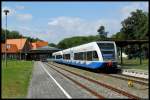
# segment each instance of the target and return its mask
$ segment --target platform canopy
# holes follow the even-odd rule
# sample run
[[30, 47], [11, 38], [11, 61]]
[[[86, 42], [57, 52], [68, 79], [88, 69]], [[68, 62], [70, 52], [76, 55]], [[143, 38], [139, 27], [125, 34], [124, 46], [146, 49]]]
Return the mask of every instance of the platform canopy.
[[129, 45], [137, 44], [141, 45], [147, 43], [149, 43], [149, 40], [115, 40], [116, 45], [119, 47], [123, 47]]
[[128, 45], [132, 45], [136, 44], [139, 45], [140, 53], [140, 64], [142, 64], [142, 60], [141, 53], [142, 52], [141, 45], [146, 44], [144, 43], [149, 43], [149, 40], [115, 40], [116, 45], [121, 48], [121, 65], [123, 63], [122, 56], [122, 48]]
[[57, 51], [58, 51], [62, 50], [54, 47], [47, 46], [43, 46], [45, 47], [41, 47], [34, 49], [30, 50], [29, 53], [44, 53], [45, 51], [45, 53]]

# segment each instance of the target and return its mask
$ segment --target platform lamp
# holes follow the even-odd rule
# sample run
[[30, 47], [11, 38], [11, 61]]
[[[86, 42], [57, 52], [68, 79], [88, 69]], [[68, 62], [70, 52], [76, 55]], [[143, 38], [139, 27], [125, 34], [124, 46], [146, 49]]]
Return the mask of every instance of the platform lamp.
[[7, 68], [7, 52], [6, 54], [7, 50], [7, 15], [9, 12], [9, 10], [5, 9], [4, 12], [6, 16], [6, 24], [5, 37], [5, 64]]

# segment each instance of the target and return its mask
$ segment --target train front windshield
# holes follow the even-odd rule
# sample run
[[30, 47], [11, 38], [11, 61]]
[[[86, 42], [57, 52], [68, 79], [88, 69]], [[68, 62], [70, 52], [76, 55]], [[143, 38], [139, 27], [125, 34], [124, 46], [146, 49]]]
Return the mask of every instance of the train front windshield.
[[101, 51], [103, 59], [106, 60], [115, 60], [115, 48], [113, 43], [97, 43]]

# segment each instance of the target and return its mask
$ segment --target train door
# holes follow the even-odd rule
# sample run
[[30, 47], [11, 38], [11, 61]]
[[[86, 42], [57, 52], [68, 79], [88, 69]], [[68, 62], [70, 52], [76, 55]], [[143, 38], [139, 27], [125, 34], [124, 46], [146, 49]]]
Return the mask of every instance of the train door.
[[72, 61], [74, 58], [74, 54], [72, 48], [70, 51], [70, 60]]
[[83, 63], [86, 64], [86, 52], [83, 52]]

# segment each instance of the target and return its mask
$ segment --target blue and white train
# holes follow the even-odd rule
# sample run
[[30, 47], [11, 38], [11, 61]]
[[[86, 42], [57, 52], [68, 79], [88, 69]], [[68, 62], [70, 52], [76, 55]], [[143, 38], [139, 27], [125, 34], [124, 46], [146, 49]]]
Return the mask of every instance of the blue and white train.
[[93, 69], [107, 68], [108, 69], [117, 68], [117, 51], [115, 42], [111, 41], [96, 41], [98, 42], [93, 42], [89, 43], [74, 47], [70, 48], [60, 51], [56, 52], [52, 54], [54, 61], [57, 62], [66, 64], [73, 65], [80, 67], [84, 67], [88, 68]]

